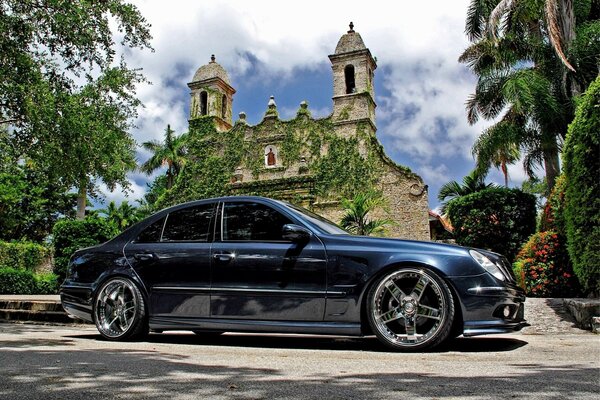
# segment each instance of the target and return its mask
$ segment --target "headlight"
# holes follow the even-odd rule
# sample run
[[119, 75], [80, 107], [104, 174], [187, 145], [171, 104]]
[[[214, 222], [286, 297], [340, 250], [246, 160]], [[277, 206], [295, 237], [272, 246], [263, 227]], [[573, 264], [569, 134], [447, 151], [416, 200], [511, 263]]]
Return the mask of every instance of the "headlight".
[[485, 270], [498, 279], [504, 281], [505, 277], [504, 275], [497, 265], [496, 265], [488, 258], [479, 252], [473, 250], [468, 251], [475, 261], [482, 266]]

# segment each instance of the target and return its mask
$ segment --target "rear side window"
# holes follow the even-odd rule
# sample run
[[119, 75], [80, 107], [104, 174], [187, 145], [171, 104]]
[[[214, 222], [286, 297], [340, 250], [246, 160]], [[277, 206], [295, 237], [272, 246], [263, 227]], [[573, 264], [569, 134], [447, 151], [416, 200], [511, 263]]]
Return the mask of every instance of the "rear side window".
[[142, 243], [152, 243], [160, 241], [165, 219], [164, 217], [156, 221], [142, 231], [135, 240], [135, 242]]
[[208, 242], [210, 234], [210, 224], [214, 208], [214, 204], [204, 204], [174, 211], [168, 215], [162, 237], [162, 241], [191, 241]]
[[223, 241], [282, 241], [282, 226], [293, 222], [279, 212], [268, 206], [257, 203], [226, 203], [224, 207], [223, 226], [223, 233]]

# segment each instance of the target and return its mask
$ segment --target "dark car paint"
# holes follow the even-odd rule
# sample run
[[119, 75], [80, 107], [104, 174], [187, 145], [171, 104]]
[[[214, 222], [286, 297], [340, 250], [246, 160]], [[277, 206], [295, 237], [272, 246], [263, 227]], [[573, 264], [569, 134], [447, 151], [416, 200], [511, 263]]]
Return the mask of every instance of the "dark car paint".
[[[92, 322], [92, 301], [96, 290], [107, 278], [117, 275], [128, 276], [140, 286], [148, 304], [150, 328], [159, 330], [176, 329], [210, 329], [256, 331], [337, 333], [358, 335], [366, 332], [366, 325], [361, 323], [364, 302], [369, 286], [388, 270], [408, 265], [428, 268], [444, 279], [457, 299], [466, 335], [507, 332], [523, 327], [523, 291], [512, 281], [500, 281], [485, 271], [472, 258], [465, 247], [417, 241], [326, 234], [279, 201], [256, 197], [236, 197], [196, 201], [165, 209], [132, 227], [105, 244], [76, 252], [72, 258], [70, 274], [61, 288], [62, 305], [72, 315]], [[285, 215], [294, 223], [309, 229], [313, 234], [307, 243], [275, 242], [220, 242], [219, 224], [212, 223], [213, 236], [209, 242], [195, 243], [191, 242], [138, 244], [133, 241], [144, 228], [173, 211], [198, 204], [223, 201], [256, 202], [270, 206]], [[498, 315], [496, 311], [508, 305], [515, 310], [508, 319]], [[232, 260], [222, 255], [236, 254]], [[485, 252], [490, 257], [500, 257], [493, 253]], [[139, 254], [151, 255], [147, 260]], [[170, 268], [167, 273], [161, 268]]]

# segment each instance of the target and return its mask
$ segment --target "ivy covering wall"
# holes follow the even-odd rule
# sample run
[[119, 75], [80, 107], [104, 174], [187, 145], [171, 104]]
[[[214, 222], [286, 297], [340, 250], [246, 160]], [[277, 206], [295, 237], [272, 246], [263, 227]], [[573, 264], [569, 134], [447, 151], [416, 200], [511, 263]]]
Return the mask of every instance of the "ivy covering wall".
[[[208, 116], [196, 118], [190, 121], [190, 138], [188, 149], [190, 160], [179, 175], [173, 188], [162, 195], [156, 204], [159, 208], [198, 199], [233, 194], [260, 195], [277, 198], [284, 196], [290, 200], [290, 191], [297, 191], [297, 197], [291, 196], [298, 203], [311, 203], [316, 200], [336, 200], [353, 197], [357, 191], [375, 189], [384, 169], [384, 163], [394, 163], [385, 156], [382, 147], [366, 125], [357, 123], [355, 134], [344, 137], [336, 134], [331, 117], [320, 119], [312, 119], [306, 107], [301, 107], [295, 119], [284, 121], [267, 115], [265, 120], [256, 126], [250, 126], [239, 120], [229, 132], [218, 132], [214, 126], [214, 117]], [[266, 169], [264, 163], [264, 149], [265, 145], [277, 145], [280, 169]], [[252, 172], [252, 181], [236, 185], [230, 184], [237, 167]], [[289, 168], [296, 168], [297, 172], [292, 176], [276, 179], [260, 180], [274, 171], [284, 171]], [[395, 166], [409, 176], [419, 178], [406, 167]]]

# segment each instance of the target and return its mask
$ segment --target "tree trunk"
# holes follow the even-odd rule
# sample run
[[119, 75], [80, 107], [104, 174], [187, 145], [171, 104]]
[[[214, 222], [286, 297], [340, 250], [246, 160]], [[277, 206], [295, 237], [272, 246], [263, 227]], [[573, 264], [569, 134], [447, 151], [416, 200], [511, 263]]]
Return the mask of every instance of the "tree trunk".
[[546, 178], [548, 190], [548, 195], [551, 193], [555, 185], [556, 180], [560, 174], [560, 168], [558, 150], [556, 146], [553, 148], [544, 149], [544, 165], [546, 173]]
[[80, 183], [80, 186], [78, 191], [77, 204], [77, 210], [76, 217], [78, 220], [82, 220], [85, 218], [85, 214], [87, 195], [87, 185], [85, 181], [84, 181]]

